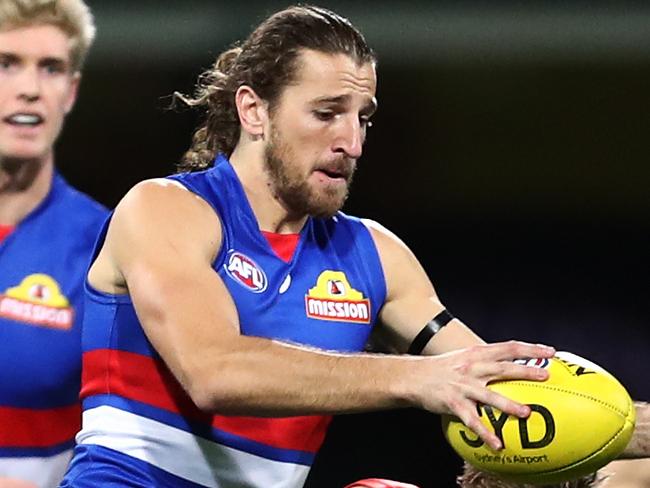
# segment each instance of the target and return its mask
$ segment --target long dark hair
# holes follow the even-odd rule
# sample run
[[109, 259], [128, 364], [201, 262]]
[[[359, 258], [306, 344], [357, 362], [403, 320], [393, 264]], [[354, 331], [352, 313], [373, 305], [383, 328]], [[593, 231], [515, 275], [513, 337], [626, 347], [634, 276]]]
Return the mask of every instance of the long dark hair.
[[362, 34], [346, 19], [324, 8], [306, 5], [300, 5], [287, 8], [272, 15], [259, 25], [244, 42], [222, 53], [217, 59], [213, 66], [200, 75], [193, 96], [186, 96], [176, 92], [175, 98], [192, 107], [199, 107], [205, 111], [205, 118], [193, 135], [191, 147], [184, 155], [178, 166], [179, 171], [196, 171], [210, 166], [216, 154], [221, 153], [230, 156], [239, 140], [240, 126], [235, 101], [235, 93], [241, 85], [250, 86], [269, 106], [272, 111], [283, 89], [295, 79], [296, 63], [301, 50], [308, 49], [330, 54], [346, 54], [360, 64], [368, 62], [376, 63], [376, 57], [367, 44]]

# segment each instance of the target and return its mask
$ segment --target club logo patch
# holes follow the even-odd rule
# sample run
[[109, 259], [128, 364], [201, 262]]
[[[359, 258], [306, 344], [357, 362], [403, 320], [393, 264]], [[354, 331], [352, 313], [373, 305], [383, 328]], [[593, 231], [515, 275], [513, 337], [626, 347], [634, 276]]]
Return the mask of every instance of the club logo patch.
[[70, 305], [68, 299], [62, 294], [59, 284], [50, 276], [43, 274], [33, 274], [24, 278], [19, 285], [6, 290], [4, 294], [0, 294], [0, 317], [35, 325], [65, 330], [72, 328], [74, 317], [74, 310]]
[[370, 324], [371, 312], [370, 301], [360, 292], [354, 289], [343, 272], [327, 270], [319, 275], [316, 286], [310, 289], [305, 297], [306, 313], [308, 317], [316, 319]]
[[237, 251], [231, 251], [224, 266], [227, 273], [232, 279], [249, 290], [255, 293], [260, 293], [266, 290], [267, 286], [267, 278], [262, 268], [258, 265], [249, 257]]

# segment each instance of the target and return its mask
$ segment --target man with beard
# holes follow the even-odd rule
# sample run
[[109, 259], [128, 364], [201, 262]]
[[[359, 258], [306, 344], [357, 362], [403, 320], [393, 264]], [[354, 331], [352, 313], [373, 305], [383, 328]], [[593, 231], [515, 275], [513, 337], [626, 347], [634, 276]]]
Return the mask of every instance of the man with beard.
[[[488, 381], [510, 378], [545, 380], [545, 370], [512, 363], [516, 357], [549, 358], [555, 351], [550, 347], [514, 342], [487, 345], [444, 309], [419, 262], [400, 240], [378, 224], [341, 213], [376, 103], [375, 57], [360, 33], [344, 18], [318, 7], [294, 6], [276, 13], [261, 23], [241, 45], [223, 53], [200, 79], [195, 96], [180, 98], [207, 111], [205, 121], [195, 134], [179, 175], [137, 184], [122, 200], [101, 236], [90, 272], [83, 347], [83, 425], [64, 487], [124, 486], [302, 487], [332, 414], [412, 406], [456, 415], [495, 449], [501, 442], [478, 419], [476, 401], [525, 418], [530, 410], [485, 388]], [[363, 354], [364, 346], [375, 323], [404, 355]]]
[[80, 0], [1, 0], [0, 5], [0, 487], [52, 487], [58, 485], [70, 460], [75, 435], [81, 424], [81, 409], [78, 398], [81, 368], [81, 330], [83, 283], [94, 240], [106, 210], [86, 196], [71, 188], [54, 168], [53, 146], [60, 132], [66, 115], [74, 106], [83, 61], [93, 40], [95, 29], [89, 8]]

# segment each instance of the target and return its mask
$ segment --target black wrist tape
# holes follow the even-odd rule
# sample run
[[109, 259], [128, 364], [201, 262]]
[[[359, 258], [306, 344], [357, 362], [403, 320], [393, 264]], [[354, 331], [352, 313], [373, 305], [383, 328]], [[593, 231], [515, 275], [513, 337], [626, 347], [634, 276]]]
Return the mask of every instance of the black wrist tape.
[[419, 355], [423, 350], [434, 335], [454, 318], [446, 309], [444, 309], [427, 323], [415, 338], [408, 349], [407, 354], [412, 355]]

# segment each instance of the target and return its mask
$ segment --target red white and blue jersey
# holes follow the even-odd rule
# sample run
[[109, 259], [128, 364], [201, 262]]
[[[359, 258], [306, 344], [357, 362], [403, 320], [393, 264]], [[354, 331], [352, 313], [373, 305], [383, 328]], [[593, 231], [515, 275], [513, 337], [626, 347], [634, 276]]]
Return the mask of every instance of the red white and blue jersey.
[[[83, 424], [71, 466], [62, 487], [116, 486], [161, 487], [226, 487], [295, 488], [303, 485], [316, 453], [322, 443], [331, 417], [318, 415], [281, 418], [236, 417], [207, 414], [199, 410], [177, 382], [146, 337], [129, 296], [104, 294], [88, 286], [83, 338]], [[224, 240], [212, 268], [223, 279], [237, 307], [242, 334], [293, 342], [327, 350], [361, 352], [386, 296], [385, 281], [377, 250], [368, 229], [360, 220], [340, 213], [329, 219], [309, 219], [300, 234], [293, 256], [286, 260], [277, 255], [261, 231], [241, 185], [230, 163], [220, 156], [214, 168], [201, 172], [171, 176], [208, 202], [219, 216]], [[269, 375], [281, 375], [282, 371], [268, 371]]]
[[0, 242], [0, 475], [32, 481], [40, 487], [58, 486], [71, 456], [75, 435], [80, 428], [81, 412], [79, 400], [81, 369], [81, 327], [83, 296], [83, 284], [95, 240], [108, 211], [70, 186], [55, 173], [48, 196]]

